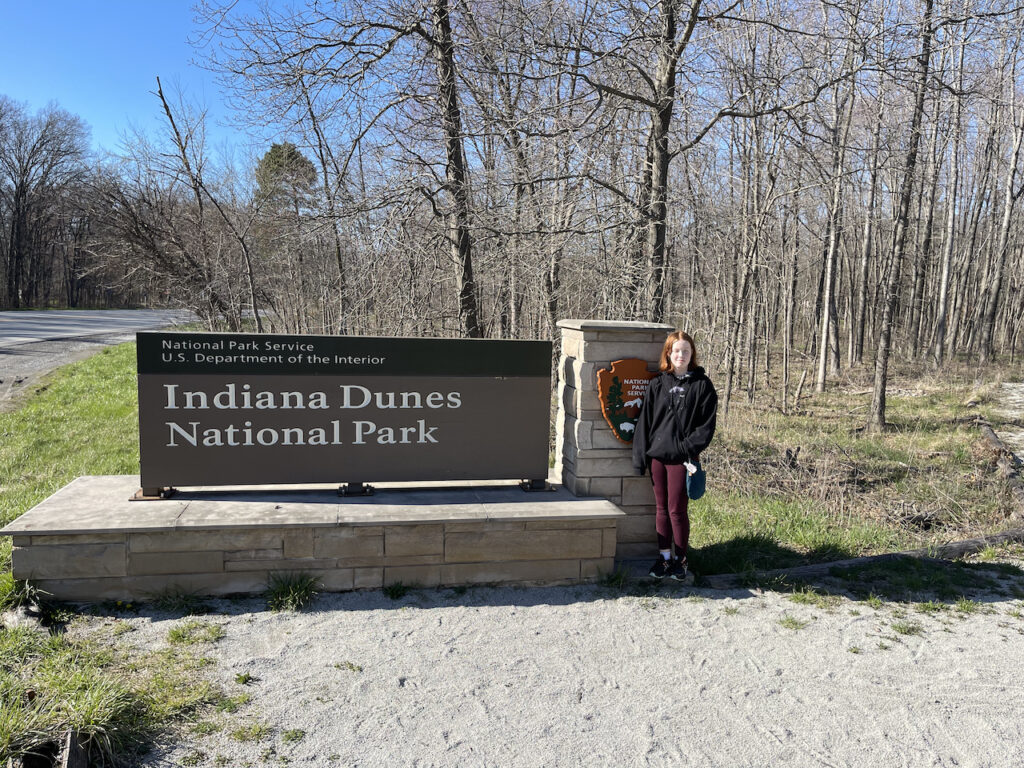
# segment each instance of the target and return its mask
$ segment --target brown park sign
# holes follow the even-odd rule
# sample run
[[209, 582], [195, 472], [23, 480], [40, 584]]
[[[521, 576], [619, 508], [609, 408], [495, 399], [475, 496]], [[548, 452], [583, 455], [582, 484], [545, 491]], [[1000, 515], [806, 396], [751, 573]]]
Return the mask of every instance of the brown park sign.
[[551, 342], [488, 340], [184, 333], [141, 333], [137, 334], [141, 485], [145, 492], [173, 486], [338, 483], [398, 481], [498, 479], [544, 480], [548, 467]]
[[598, 371], [598, 387], [601, 410], [615, 437], [622, 442], [631, 444], [637, 418], [650, 380], [657, 373], [648, 371], [647, 362], [639, 359], [626, 359], [612, 362], [610, 369], [602, 369]]

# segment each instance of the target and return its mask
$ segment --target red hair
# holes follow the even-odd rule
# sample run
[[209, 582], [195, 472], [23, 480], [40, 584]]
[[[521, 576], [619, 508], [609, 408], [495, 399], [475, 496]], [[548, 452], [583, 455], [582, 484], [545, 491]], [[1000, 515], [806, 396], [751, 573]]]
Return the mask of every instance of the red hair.
[[692, 337], [687, 333], [680, 331], [674, 331], [668, 335], [664, 344], [660, 358], [659, 370], [664, 371], [671, 371], [674, 367], [670, 360], [670, 355], [673, 345], [679, 341], [685, 341], [690, 345], [691, 353], [691, 357], [688, 364], [687, 370], [692, 371], [699, 365], [696, 346]]

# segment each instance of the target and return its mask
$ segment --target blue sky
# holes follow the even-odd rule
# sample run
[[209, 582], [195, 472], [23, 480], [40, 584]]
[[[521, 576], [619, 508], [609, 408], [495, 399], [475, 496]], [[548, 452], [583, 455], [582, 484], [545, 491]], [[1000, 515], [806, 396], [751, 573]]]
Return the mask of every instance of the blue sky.
[[122, 134], [133, 125], [150, 133], [159, 124], [160, 106], [154, 94], [158, 75], [166, 93], [178, 85], [189, 99], [209, 109], [208, 137], [212, 143], [243, 141], [232, 129], [215, 126], [227, 116], [215, 77], [190, 62], [198, 55], [187, 43], [195, 31], [190, 0], [0, 0], [0, 14], [6, 28], [0, 48], [0, 93], [27, 105], [32, 113], [51, 101], [84, 119], [91, 126], [94, 146], [116, 151]]

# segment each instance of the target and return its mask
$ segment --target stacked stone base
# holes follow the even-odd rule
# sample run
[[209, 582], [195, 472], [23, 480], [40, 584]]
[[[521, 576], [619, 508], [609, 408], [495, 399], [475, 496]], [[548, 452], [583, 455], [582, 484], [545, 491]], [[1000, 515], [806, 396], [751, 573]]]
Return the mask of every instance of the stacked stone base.
[[[397, 582], [424, 587], [482, 584], [567, 584], [591, 581], [614, 570], [617, 523], [623, 514], [606, 502], [543, 497], [517, 499], [518, 489], [504, 489], [495, 503], [480, 502], [482, 491], [470, 491], [474, 501], [456, 495], [453, 501], [424, 504], [422, 496], [404, 507], [399, 492], [384, 500], [347, 503], [333, 500], [327, 490], [321, 496], [225, 495], [134, 503], [125, 501], [138, 484], [133, 478], [80, 478], [3, 530], [14, 538], [13, 575], [63, 600], [142, 600], [175, 591], [204, 595], [264, 593], [273, 572], [302, 572], [314, 576], [326, 592], [377, 588]], [[83, 502], [108, 499], [101, 509]], [[66, 514], [71, 506], [79, 510], [77, 517]]]
[[666, 335], [673, 328], [667, 325], [637, 322], [584, 320], [565, 320], [558, 323], [562, 334], [562, 355], [559, 362], [559, 405], [556, 427], [556, 468], [560, 469], [560, 481], [568, 491], [580, 497], [601, 497], [618, 506], [625, 515], [618, 523], [616, 558], [625, 559], [653, 556], [656, 550], [654, 490], [649, 476], [637, 477], [633, 471], [631, 446], [617, 439], [602, 415], [597, 383], [598, 370], [609, 369], [613, 361], [635, 358], [647, 361], [649, 370], [655, 371]]

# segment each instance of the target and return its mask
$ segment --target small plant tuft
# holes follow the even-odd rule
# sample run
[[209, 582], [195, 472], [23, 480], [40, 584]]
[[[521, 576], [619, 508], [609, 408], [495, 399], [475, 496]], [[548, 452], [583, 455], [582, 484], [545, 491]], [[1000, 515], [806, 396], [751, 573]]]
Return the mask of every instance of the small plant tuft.
[[629, 572], [626, 568], [620, 566], [609, 573], [603, 573], [600, 578], [599, 582], [601, 586], [614, 589], [624, 589], [628, 584], [630, 579]]
[[247, 672], [237, 673], [235, 677], [235, 682], [240, 685], [248, 685], [259, 680], [260, 679]]
[[10, 571], [0, 572], [0, 611], [23, 606], [32, 606], [39, 605], [44, 602], [43, 598], [49, 594], [39, 589], [27, 581], [15, 579]]
[[870, 607], [876, 611], [881, 609], [883, 605], [883, 599], [873, 593], [866, 598], [864, 602]]
[[311, 603], [317, 597], [319, 584], [312, 575], [300, 572], [294, 573], [283, 572], [270, 574], [266, 595], [268, 608], [273, 611], [300, 611]]
[[397, 600], [402, 598], [409, 592], [411, 588], [399, 581], [385, 586], [383, 588], [383, 593], [392, 600]]
[[363, 671], [363, 667], [347, 660], [345, 661], [333, 664], [335, 669], [359, 673]]
[[918, 635], [923, 634], [923, 626], [918, 622], [907, 620], [902, 620], [894, 622], [891, 626], [893, 630], [899, 634], [904, 635]]
[[783, 627], [795, 631], [799, 630], [807, 626], [811, 622], [798, 619], [787, 614], [777, 622]]
[[981, 607], [980, 603], [965, 597], [960, 597], [955, 604], [955, 610], [962, 614], [968, 615], [976, 613], [980, 611]]
[[298, 729], [291, 729], [283, 732], [281, 735], [282, 742], [286, 744], [296, 743], [302, 740], [306, 735], [305, 731]]
[[805, 587], [789, 595], [788, 599], [795, 603], [809, 605], [824, 609], [830, 609], [839, 605], [842, 599], [835, 595], [826, 594], [819, 592], [811, 587]]
[[158, 610], [185, 615], [205, 614], [211, 611], [210, 605], [197, 594], [177, 587], [173, 587], [150, 596], [151, 605]]

